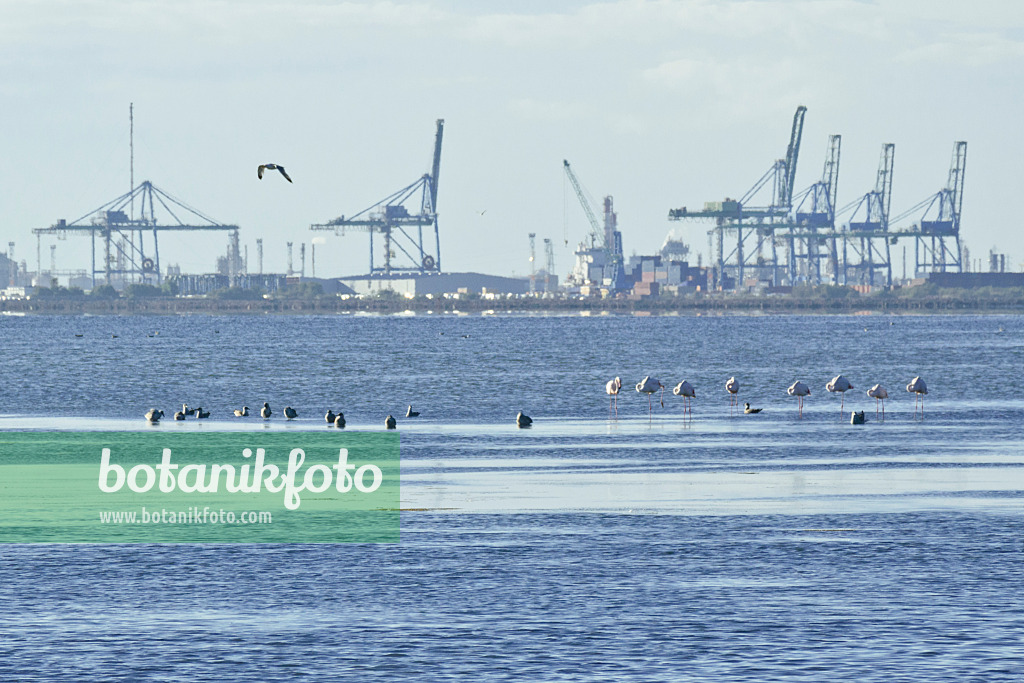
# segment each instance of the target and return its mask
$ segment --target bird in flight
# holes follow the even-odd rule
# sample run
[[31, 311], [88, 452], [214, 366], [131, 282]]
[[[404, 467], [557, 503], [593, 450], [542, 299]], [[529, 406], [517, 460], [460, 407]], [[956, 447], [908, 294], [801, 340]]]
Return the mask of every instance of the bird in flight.
[[258, 165], [258, 175], [259, 179], [262, 179], [265, 169], [274, 170], [278, 170], [288, 182], [293, 182], [286, 172], [284, 167], [280, 165], [272, 163]]

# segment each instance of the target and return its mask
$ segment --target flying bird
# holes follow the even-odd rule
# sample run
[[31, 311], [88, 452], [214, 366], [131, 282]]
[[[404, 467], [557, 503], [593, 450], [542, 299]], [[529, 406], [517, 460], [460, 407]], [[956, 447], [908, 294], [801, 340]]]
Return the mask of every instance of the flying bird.
[[841, 407], [841, 414], [844, 414], [845, 392], [855, 387], [842, 375], [838, 375], [829, 382], [826, 386], [826, 390], [833, 393], [838, 392], [842, 394]]
[[787, 393], [791, 396], [797, 396], [798, 400], [799, 416], [802, 417], [802, 413], [804, 398], [805, 397], [811, 394], [809, 387], [801, 381], [796, 381], [787, 389]]
[[287, 173], [284, 167], [277, 164], [269, 163], [265, 164], [258, 165], [258, 178], [262, 180], [265, 169], [274, 170], [278, 170], [285, 179], [289, 182], [293, 182]]
[[884, 400], [888, 398], [887, 390], [879, 384], [876, 384], [866, 391], [867, 395], [876, 399], [876, 418], [878, 415], [878, 409], [879, 403], [881, 403], [882, 413], [882, 417], [884, 421], [885, 409]]
[[923, 396], [927, 394], [928, 391], [924, 381], [919, 377], [915, 377], [907, 386], [906, 388], [908, 392], [915, 393], [915, 416], [917, 415], [918, 405], [920, 405], [921, 416], [924, 417], [924, 400]]

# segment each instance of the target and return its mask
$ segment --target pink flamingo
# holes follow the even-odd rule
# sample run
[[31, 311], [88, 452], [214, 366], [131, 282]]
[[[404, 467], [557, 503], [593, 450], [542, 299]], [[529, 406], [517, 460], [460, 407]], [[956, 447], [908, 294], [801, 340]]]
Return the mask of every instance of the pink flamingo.
[[887, 390], [879, 384], [876, 384], [866, 391], [867, 395], [876, 399], [876, 418], [878, 415], [878, 408], [879, 402], [881, 402], [882, 412], [882, 418], [884, 419], [885, 412], [884, 405], [884, 400], [888, 398]]
[[693, 387], [689, 382], [684, 380], [674, 387], [673, 394], [684, 398], [684, 414], [690, 414], [692, 417], [691, 404], [691, 399], [695, 397], [695, 391]]
[[[617, 377], [612, 380], [608, 381], [606, 385], [606, 392], [611, 398], [611, 402], [614, 406], [615, 414], [617, 417], [617, 396], [621, 389], [622, 384], [620, 378]], [[610, 404], [610, 409], [613, 407]]]
[[842, 375], [838, 375], [829, 382], [826, 386], [826, 390], [833, 393], [838, 392], [842, 394], [841, 409], [841, 414], [844, 414], [845, 392], [855, 387]]
[[809, 396], [811, 392], [808, 386], [801, 381], [796, 381], [787, 389], [787, 393], [791, 396], [797, 396], [798, 400], [799, 416], [802, 417], [802, 412], [804, 400], [804, 397]]
[[649, 413], [653, 413], [652, 401], [652, 395], [660, 389], [662, 393], [661, 400], [661, 406], [664, 407], [663, 397], [664, 391], [664, 385], [656, 378], [648, 376], [636, 385], [636, 391], [640, 393], [646, 393], [649, 397]]
[[731, 412], [738, 404], [738, 400], [737, 396], [740, 388], [738, 381], [734, 377], [730, 377], [725, 386], [730, 395], [730, 402]]
[[917, 415], [918, 405], [920, 405], [921, 417], [924, 417], [924, 397], [928, 392], [925, 382], [919, 377], [915, 377], [907, 386], [906, 388], [908, 392], [915, 393], [915, 416]]

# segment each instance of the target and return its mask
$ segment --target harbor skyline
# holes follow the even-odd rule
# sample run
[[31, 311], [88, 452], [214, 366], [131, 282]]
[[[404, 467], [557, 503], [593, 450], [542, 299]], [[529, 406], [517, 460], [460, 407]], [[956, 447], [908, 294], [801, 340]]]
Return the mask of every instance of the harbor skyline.
[[[148, 180], [223, 223], [240, 225], [243, 247], [265, 240], [267, 272], [285, 271], [284, 243], [313, 242], [309, 225], [356, 213], [429, 171], [434, 119], [447, 119], [438, 208], [444, 270], [527, 275], [530, 232], [553, 241], [556, 272], [564, 278], [589, 227], [562, 173], [562, 159], [570, 159], [591, 196], [614, 195], [626, 254], [655, 252], [672, 229], [708, 262], [707, 225], [669, 223], [668, 210], [741, 195], [786, 148], [790, 115], [797, 104], [808, 109], [795, 187], [804, 189], [820, 177], [829, 134], [844, 135], [838, 201], [843, 206], [873, 187], [880, 144], [896, 144], [892, 210], [898, 214], [944, 186], [953, 141], [971, 142], [964, 193], [963, 239], [975, 261], [994, 249], [1007, 255], [1007, 269], [1017, 271], [1024, 256], [1024, 243], [1000, 212], [1011, 192], [1024, 141], [1015, 124], [1021, 99], [1013, 87], [1024, 65], [1024, 12], [1011, 3], [889, 3], [798, 2], [562, 2], [556, 12], [536, 3], [291, 3], [149, 4], [144, 5], [36, 3], [7, 12], [3, 59], [18, 66], [5, 85], [6, 158], [0, 181], [0, 249], [15, 241], [17, 259], [35, 267], [34, 229], [77, 218], [130, 189], [128, 103], [134, 103], [134, 181]], [[210, 272], [227, 245], [224, 235], [186, 236], [161, 241], [164, 260], [190, 272]], [[325, 235], [316, 255], [319, 277], [366, 272], [367, 237]], [[57, 244], [58, 269], [87, 268], [88, 241], [73, 237]], [[259, 182], [255, 167], [273, 160], [287, 166], [296, 184]]]

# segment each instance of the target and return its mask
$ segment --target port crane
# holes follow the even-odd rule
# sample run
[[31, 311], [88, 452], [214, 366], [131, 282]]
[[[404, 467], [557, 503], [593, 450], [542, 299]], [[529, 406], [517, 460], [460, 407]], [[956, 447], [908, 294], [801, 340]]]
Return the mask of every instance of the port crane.
[[[63, 240], [69, 235], [89, 235], [92, 239], [92, 286], [96, 286], [97, 276], [102, 276], [105, 284], [111, 284], [115, 277], [126, 281], [153, 282], [160, 285], [162, 278], [159, 251], [159, 233], [175, 231], [229, 231], [234, 250], [229, 265], [233, 274], [241, 272], [242, 262], [238, 252], [238, 225], [221, 224], [154, 185], [147, 180], [120, 196], [70, 222], [60, 218], [53, 226], [32, 229], [37, 238], [37, 262], [41, 260], [41, 237], [47, 235]], [[97, 268], [97, 237], [103, 250], [101, 265]], [[138, 218], [129, 215], [136, 203], [142, 204]], [[150, 232], [152, 236], [152, 248], [147, 248], [144, 238]]]
[[[602, 227], [590, 202], [568, 160], [563, 160], [563, 167], [566, 174], [590, 225], [591, 231], [589, 236], [589, 250], [603, 250], [602, 281], [595, 284], [602, 285], [607, 281], [611, 290], [619, 290], [624, 288], [624, 273], [622, 239], [621, 232], [617, 230], [617, 215], [614, 211], [612, 195], [604, 197], [603, 208], [604, 221]], [[584, 242], [577, 254], [579, 256], [588, 249]], [[586, 276], [581, 284], [592, 284]]]
[[[332, 231], [342, 237], [348, 229], [369, 233], [369, 275], [386, 277], [397, 274], [424, 274], [440, 272], [441, 268], [437, 206], [438, 186], [444, 119], [437, 119], [435, 141], [431, 171], [415, 181], [351, 216], [341, 216], [323, 223], [311, 224], [310, 229], [314, 231]], [[434, 246], [432, 254], [424, 242], [424, 231], [431, 228], [434, 234]]]

